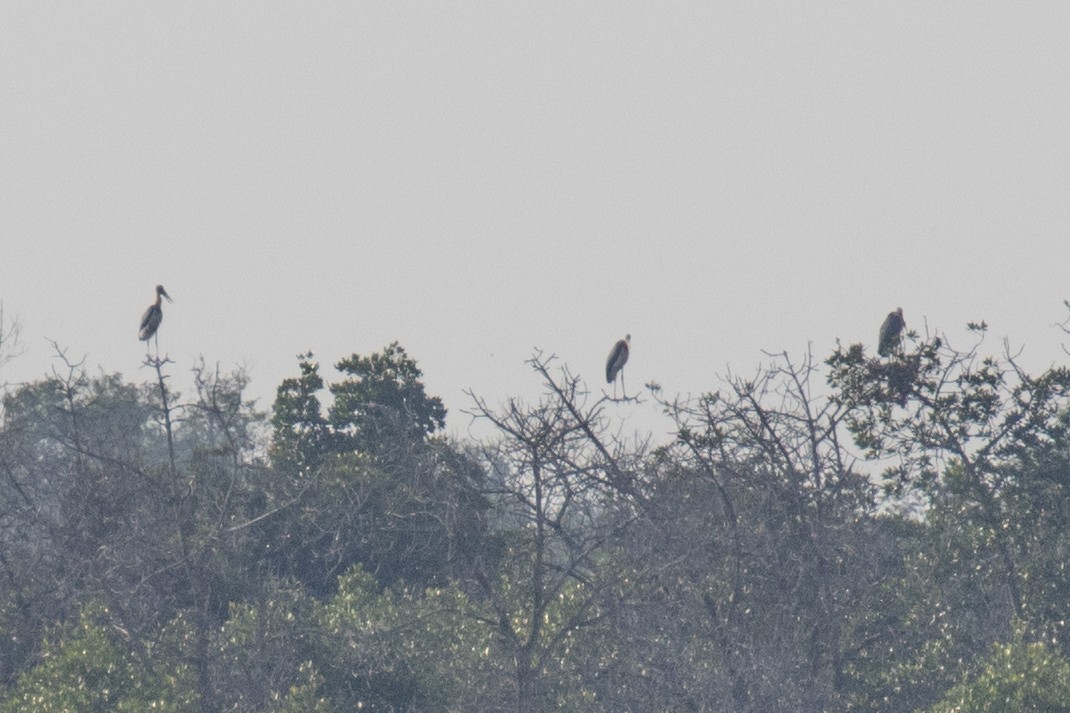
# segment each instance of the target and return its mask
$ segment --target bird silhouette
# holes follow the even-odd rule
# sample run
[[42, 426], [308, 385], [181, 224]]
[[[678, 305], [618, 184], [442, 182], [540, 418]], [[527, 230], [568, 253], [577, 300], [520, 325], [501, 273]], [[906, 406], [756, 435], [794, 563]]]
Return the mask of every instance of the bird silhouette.
[[606, 381], [610, 384], [614, 384], [614, 395], [615, 393], [615, 381], [618, 374], [620, 374], [621, 378], [622, 391], [624, 391], [623, 367], [627, 363], [630, 353], [630, 341], [631, 337], [629, 333], [625, 338], [617, 341], [613, 347], [607, 359], [606, 366]]
[[156, 293], [155, 302], [148, 307], [142, 316], [138, 335], [139, 339], [146, 342], [156, 334], [162, 320], [162, 298], [166, 298], [169, 302], [173, 302], [162, 285], [157, 285], [155, 289]]
[[901, 333], [905, 326], [905, 321], [903, 315], [903, 311], [900, 306], [897, 310], [889, 313], [880, 328], [878, 346], [878, 354], [881, 356], [887, 356], [899, 345]]

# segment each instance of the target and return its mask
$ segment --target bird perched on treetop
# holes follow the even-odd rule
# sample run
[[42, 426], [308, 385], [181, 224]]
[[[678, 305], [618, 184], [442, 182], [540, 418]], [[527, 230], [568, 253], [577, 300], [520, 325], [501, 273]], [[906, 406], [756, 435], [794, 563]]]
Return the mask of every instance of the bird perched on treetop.
[[900, 342], [900, 335], [905, 326], [905, 321], [903, 315], [903, 311], [900, 306], [896, 311], [890, 312], [884, 321], [880, 329], [878, 345], [878, 354], [881, 356], [888, 356], [894, 348], [898, 346]]
[[627, 334], [625, 338], [617, 341], [611, 351], [607, 359], [606, 366], [606, 379], [607, 383], [614, 383], [617, 376], [620, 373], [623, 388], [623, 378], [622, 371], [624, 366], [628, 360], [630, 351], [630, 334]]
[[156, 298], [154, 303], [147, 308], [141, 319], [138, 336], [141, 341], [148, 341], [156, 332], [162, 320], [161, 297], [165, 297], [169, 302], [173, 302], [162, 285], [157, 285], [155, 289], [156, 293]]

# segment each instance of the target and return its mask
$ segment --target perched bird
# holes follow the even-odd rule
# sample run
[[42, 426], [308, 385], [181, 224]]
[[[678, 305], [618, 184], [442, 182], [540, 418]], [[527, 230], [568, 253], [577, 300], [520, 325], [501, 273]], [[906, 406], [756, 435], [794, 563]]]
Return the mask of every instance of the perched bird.
[[890, 312], [884, 321], [880, 329], [878, 345], [878, 354], [881, 356], [888, 356], [894, 348], [899, 345], [901, 333], [905, 326], [905, 321], [903, 315], [903, 311], [900, 306], [896, 311]]
[[169, 302], [173, 302], [162, 285], [157, 285], [155, 289], [156, 293], [156, 298], [154, 303], [147, 308], [141, 319], [138, 336], [141, 341], [148, 341], [156, 332], [162, 320], [161, 298], [165, 297]]
[[625, 338], [617, 341], [611, 351], [607, 359], [606, 366], [606, 379], [607, 383], [614, 383], [618, 374], [621, 374], [621, 379], [622, 387], [624, 386], [622, 370], [628, 360], [630, 351], [630, 333]]

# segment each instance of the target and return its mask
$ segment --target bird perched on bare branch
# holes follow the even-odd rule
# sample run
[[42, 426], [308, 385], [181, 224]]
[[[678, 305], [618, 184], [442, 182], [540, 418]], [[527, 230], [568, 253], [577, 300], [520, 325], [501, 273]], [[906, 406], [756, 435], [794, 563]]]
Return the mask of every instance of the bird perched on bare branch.
[[878, 354], [881, 356], [888, 356], [892, 350], [899, 346], [901, 333], [905, 326], [905, 321], [903, 315], [903, 311], [900, 306], [896, 311], [890, 312], [884, 321], [880, 329], [878, 345]]
[[169, 302], [173, 302], [162, 285], [157, 285], [155, 289], [156, 293], [156, 298], [154, 303], [147, 308], [141, 319], [138, 336], [141, 341], [147, 341], [154, 336], [162, 320], [161, 297], [166, 298]]
[[624, 388], [623, 373], [623, 368], [628, 360], [630, 353], [630, 334], [627, 334], [625, 338], [617, 341], [611, 351], [607, 359], [606, 366], [606, 379], [607, 383], [614, 384], [618, 374], [621, 375], [622, 390]]

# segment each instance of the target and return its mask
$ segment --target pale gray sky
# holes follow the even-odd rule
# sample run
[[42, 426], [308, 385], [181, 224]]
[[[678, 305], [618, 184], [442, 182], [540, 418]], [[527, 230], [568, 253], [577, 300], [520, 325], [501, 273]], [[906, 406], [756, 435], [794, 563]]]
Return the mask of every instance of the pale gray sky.
[[[281, 379], [296, 372], [295, 354], [311, 348], [324, 364], [400, 340], [425, 370], [426, 382], [457, 417], [469, 386], [491, 401], [537, 392], [523, 360], [541, 346], [598, 386], [608, 349], [628, 331], [633, 337], [628, 389], [656, 379], [671, 393], [708, 391], [726, 369], [747, 373], [763, 362], [762, 349], [829, 354], [836, 340], [873, 342], [885, 313], [901, 304], [910, 328], [927, 323], [960, 336], [966, 321], [984, 319], [1043, 367], [1060, 357], [1070, 248], [1070, 2], [925, 2], [878, 3], [272, 2], [3, 2], [0, 10], [0, 300], [23, 324], [25, 353], [0, 374], [0, 382], [33, 379], [50, 370], [48, 336], [103, 369], [146, 380], [136, 325], [158, 281], [171, 292], [159, 338], [180, 376], [199, 354], [224, 366], [245, 362], [265, 407]], [[630, 423], [646, 424], [650, 403], [631, 409]]]

